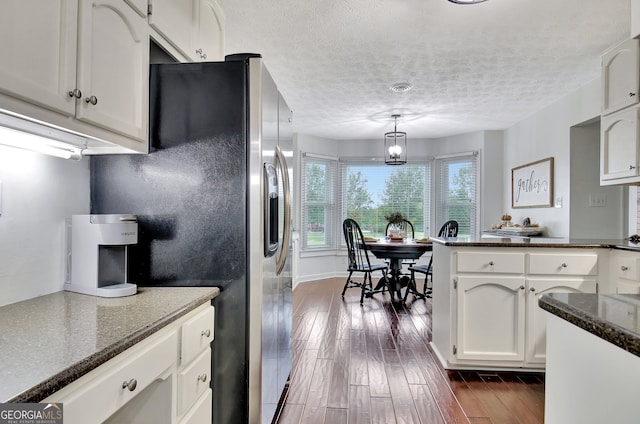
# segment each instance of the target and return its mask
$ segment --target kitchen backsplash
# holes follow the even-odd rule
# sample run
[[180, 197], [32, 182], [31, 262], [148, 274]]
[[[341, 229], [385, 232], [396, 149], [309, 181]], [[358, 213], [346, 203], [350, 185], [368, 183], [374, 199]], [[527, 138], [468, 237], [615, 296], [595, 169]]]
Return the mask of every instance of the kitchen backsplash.
[[64, 221], [72, 214], [89, 213], [89, 158], [78, 161], [66, 160], [0, 145], [0, 306], [62, 290], [64, 275]]

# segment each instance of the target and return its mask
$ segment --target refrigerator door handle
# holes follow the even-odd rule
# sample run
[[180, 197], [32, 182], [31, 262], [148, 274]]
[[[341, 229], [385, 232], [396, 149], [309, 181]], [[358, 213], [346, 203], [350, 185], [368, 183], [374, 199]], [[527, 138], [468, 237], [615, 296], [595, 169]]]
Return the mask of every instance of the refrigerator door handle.
[[279, 145], [277, 145], [275, 150], [276, 154], [276, 161], [280, 169], [282, 176], [284, 199], [284, 208], [283, 237], [276, 263], [276, 275], [280, 275], [285, 265], [289, 248], [291, 233], [291, 199], [290, 184], [286, 160]]

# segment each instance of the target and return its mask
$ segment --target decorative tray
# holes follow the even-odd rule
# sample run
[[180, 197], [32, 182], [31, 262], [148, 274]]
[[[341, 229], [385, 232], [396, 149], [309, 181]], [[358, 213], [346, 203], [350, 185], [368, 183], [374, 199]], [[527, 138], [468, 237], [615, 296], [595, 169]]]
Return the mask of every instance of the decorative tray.
[[544, 227], [504, 227], [496, 230], [497, 234], [506, 235], [526, 236], [539, 235], [543, 233]]

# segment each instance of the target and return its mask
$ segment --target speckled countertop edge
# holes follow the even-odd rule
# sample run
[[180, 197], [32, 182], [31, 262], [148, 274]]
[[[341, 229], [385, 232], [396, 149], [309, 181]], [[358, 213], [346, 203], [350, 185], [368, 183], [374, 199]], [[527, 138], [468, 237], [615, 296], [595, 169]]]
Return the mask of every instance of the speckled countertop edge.
[[435, 243], [442, 245], [453, 247], [524, 247], [547, 248], [578, 248], [591, 249], [598, 248], [627, 250], [640, 252], [640, 245], [625, 240], [589, 239], [543, 238], [530, 237], [532, 238], [514, 237], [492, 238], [482, 238], [468, 237], [452, 238], [432, 237], [431, 240]]
[[[216, 297], [220, 291], [215, 287], [207, 287], [206, 292], [193, 298], [174, 311], [152, 322], [148, 323], [139, 330], [134, 332], [99, 350], [77, 362], [71, 364], [66, 368], [54, 374], [42, 381], [4, 401], [17, 403], [38, 402], [42, 400], [84, 375], [146, 338], [208, 301]], [[151, 286], [141, 290], [155, 290]], [[191, 290], [185, 286], [184, 290]]]
[[[604, 320], [595, 314], [587, 310], [568, 303], [555, 297], [553, 293], [540, 295], [538, 303], [541, 308], [612, 344], [637, 356], [640, 356], [640, 334], [609, 321]], [[580, 296], [597, 305], [598, 294], [593, 294], [581, 293]], [[609, 295], [610, 297], [614, 298], [618, 295]]]

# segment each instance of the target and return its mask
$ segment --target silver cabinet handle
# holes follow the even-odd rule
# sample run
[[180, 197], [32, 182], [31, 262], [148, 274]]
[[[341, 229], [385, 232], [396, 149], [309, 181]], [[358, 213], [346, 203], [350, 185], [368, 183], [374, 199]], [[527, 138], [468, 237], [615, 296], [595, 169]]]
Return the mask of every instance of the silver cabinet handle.
[[561, 266], [563, 268], [567, 268], [567, 264], [566, 263], [562, 263]]
[[199, 375], [197, 378], [198, 381], [202, 381], [203, 383], [207, 381], [207, 377], [208, 378], [206, 373], [202, 373], [204, 374]]
[[629, 95], [629, 97], [633, 97], [637, 94], [636, 93], [630, 92]]
[[201, 336], [208, 337], [206, 338], [210, 337], [211, 333], [210, 329], [206, 329], [206, 330], [201, 331]]
[[196, 54], [201, 55], [202, 55], [203, 51], [200, 47], [199, 49], [197, 49], [195, 50]]
[[137, 385], [137, 380], [135, 379], [131, 379], [128, 381], [124, 381], [122, 384], [122, 388], [125, 389], [125, 388], [132, 392], [136, 389]]
[[628, 267], [623, 265], [622, 267], [621, 265], [621, 270], [623, 271], [627, 271], [629, 268]]
[[490, 266], [494, 266], [494, 262], [492, 261], [490, 261], [489, 264]]
[[520, 287], [521, 290], [524, 290], [525, 288], [524, 284], [523, 286], [522, 284]]
[[636, 168], [636, 166], [630, 165], [629, 168], [629, 170], [632, 170]]
[[533, 287], [531, 287], [530, 290], [531, 292], [535, 292], [535, 288]]
[[89, 104], [96, 105], [98, 101], [97, 97], [95, 96], [92, 96], [85, 98], [85, 102]]
[[82, 94], [82, 92], [78, 89], [76, 88], [71, 91], [68, 92], [69, 97], [75, 98], [77, 99], [81, 98]]

